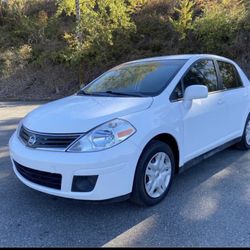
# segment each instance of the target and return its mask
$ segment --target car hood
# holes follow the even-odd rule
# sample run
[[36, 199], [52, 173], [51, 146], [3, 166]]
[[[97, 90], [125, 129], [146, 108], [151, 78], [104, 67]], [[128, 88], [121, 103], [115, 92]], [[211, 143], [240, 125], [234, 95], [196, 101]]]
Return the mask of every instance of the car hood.
[[114, 97], [80, 96], [74, 95], [43, 105], [29, 113], [23, 120], [23, 125], [27, 128], [34, 131], [44, 133], [83, 133], [107, 121], [124, 116], [125, 115], [144, 110], [150, 107], [153, 101], [152, 97], [139, 98], [135, 97]]

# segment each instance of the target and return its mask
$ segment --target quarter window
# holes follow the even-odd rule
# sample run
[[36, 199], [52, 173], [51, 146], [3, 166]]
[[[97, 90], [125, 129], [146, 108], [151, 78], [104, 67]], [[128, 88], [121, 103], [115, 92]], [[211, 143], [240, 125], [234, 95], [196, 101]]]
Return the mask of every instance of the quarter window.
[[221, 61], [218, 61], [218, 65], [219, 67], [220, 73], [222, 80], [222, 84], [224, 89], [231, 89], [241, 87], [242, 85], [240, 78], [237, 71], [233, 65], [229, 63]]
[[170, 100], [175, 101], [173, 100], [178, 100], [183, 98], [183, 90], [181, 81], [180, 81], [175, 88], [170, 97]]

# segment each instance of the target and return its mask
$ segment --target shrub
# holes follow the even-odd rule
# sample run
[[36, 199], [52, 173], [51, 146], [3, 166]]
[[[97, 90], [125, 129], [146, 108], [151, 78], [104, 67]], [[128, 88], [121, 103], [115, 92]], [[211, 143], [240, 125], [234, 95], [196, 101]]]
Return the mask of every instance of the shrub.
[[0, 52], [1, 63], [0, 72], [0, 76], [4, 74], [5, 77], [10, 75], [17, 71], [17, 70], [22, 69], [28, 64], [32, 54], [32, 49], [30, 45], [26, 44], [23, 45], [17, 48], [12, 48], [8, 49], [1, 53]]
[[[64, 37], [70, 48], [66, 51], [65, 56], [69, 61], [78, 63], [83, 61], [91, 63], [92, 62], [96, 64], [109, 64], [114, 54], [117, 56], [123, 51], [129, 41], [130, 36], [135, 30], [135, 26], [130, 16], [134, 9], [145, 1], [139, 0], [132, 0], [128, 1], [124, 0], [106, 0], [98, 1], [88, 0], [81, 3], [81, 20], [74, 32], [66, 33]], [[58, 2], [58, 9], [57, 16], [64, 12], [68, 15], [75, 15], [75, 0], [62, 0]], [[121, 45], [120, 49], [116, 51], [116, 46], [117, 42]], [[77, 39], [79, 35], [80, 39]]]
[[178, 14], [178, 18], [176, 19], [171, 18], [173, 17], [169, 17], [169, 20], [170, 22], [173, 26], [177, 33], [178, 32], [180, 34], [180, 38], [181, 40], [186, 38], [187, 34], [188, 31], [192, 30], [193, 26], [192, 27], [193, 15], [194, 12], [193, 7], [195, 6], [195, 2], [191, 0], [181, 0], [179, 8], [175, 7], [174, 9]]
[[243, 1], [237, 0], [221, 0], [208, 2], [204, 7], [204, 12], [202, 16], [198, 17], [195, 21], [195, 31], [198, 38], [201, 42], [201, 45], [206, 52], [210, 52], [220, 54], [225, 54], [225, 48], [232, 46], [233, 43], [239, 29], [242, 21], [246, 18], [247, 13], [245, 5]]

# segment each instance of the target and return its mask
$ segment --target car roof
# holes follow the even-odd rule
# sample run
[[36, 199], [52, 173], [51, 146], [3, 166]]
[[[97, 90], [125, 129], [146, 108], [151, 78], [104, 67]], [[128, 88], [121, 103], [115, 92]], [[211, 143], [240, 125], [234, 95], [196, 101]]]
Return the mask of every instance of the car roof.
[[211, 54], [181, 54], [179, 55], [171, 55], [165, 56], [153, 57], [136, 60], [128, 62], [126, 63], [138, 63], [142, 62], [157, 61], [173, 60], [178, 59], [186, 60], [195, 59], [210, 58], [215, 59], [228, 61], [233, 62], [229, 59], [224, 57]]

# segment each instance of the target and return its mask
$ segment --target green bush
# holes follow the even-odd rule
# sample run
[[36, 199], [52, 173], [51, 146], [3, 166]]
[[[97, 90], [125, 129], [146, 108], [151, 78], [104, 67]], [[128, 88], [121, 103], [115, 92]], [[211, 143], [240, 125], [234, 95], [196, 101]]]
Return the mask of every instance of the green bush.
[[[114, 54], [116, 54], [116, 59], [126, 48], [126, 44], [129, 43], [131, 33], [135, 32], [135, 26], [131, 18], [131, 14], [138, 4], [143, 4], [142, 0], [133, 1], [117, 0], [106, 0], [100, 1], [88, 0], [81, 3], [81, 20], [74, 31], [69, 33], [65, 33], [64, 37], [69, 46], [65, 54], [65, 58], [74, 63], [87, 62], [97, 64], [109, 64]], [[68, 15], [75, 15], [75, 0], [60, 0], [58, 3], [58, 7], [57, 16], [65, 13]], [[118, 44], [122, 47], [117, 51]]]
[[233, 45], [235, 39], [240, 29], [242, 22], [246, 21], [247, 11], [244, 2], [239, 0], [224, 0], [220, 1], [212, 1], [208, 3], [204, 7], [203, 14], [195, 20], [195, 32], [198, 38], [201, 42], [201, 45], [204, 51], [213, 53], [218, 54], [225, 54], [225, 50], [229, 47]]
[[193, 28], [192, 21], [193, 23], [193, 17], [194, 11], [193, 9], [195, 5], [195, 2], [192, 0], [181, 0], [180, 5], [178, 8], [176, 6], [174, 9], [178, 14], [178, 18], [176, 19], [171, 18], [173, 17], [169, 17], [169, 20], [170, 22], [173, 26], [177, 33], [178, 32], [180, 34], [180, 38], [181, 40], [186, 38], [188, 31], [192, 30]]
[[32, 56], [32, 49], [30, 45], [26, 44], [23, 45], [17, 48], [12, 48], [8, 49], [1, 53], [0, 51], [0, 55], [1, 60], [0, 67], [0, 75], [2, 74], [6, 76], [9, 76], [18, 70], [22, 70], [24, 67], [28, 65]]

